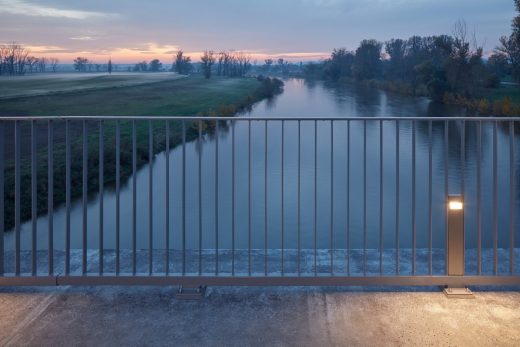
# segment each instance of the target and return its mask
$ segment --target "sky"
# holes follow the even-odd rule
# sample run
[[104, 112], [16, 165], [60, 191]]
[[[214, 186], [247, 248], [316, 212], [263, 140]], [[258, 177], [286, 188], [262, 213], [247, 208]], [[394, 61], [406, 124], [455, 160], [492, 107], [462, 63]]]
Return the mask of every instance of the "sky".
[[413, 35], [451, 34], [454, 23], [460, 19], [464, 19], [470, 32], [475, 32], [477, 40], [489, 54], [498, 44], [498, 37], [511, 33], [511, 22], [515, 14], [513, 0], [148, 0], [0, 0], [0, 43], [17, 42], [28, 46], [35, 56], [58, 57], [62, 63], [68, 63], [78, 56], [83, 56], [100, 63], [107, 62], [110, 56], [115, 63], [133, 63], [144, 60], [159, 59], [164, 63], [172, 62], [175, 52], [181, 49], [196, 61], [203, 50], [234, 50], [247, 52], [260, 63], [267, 57], [282, 58], [294, 61], [318, 60], [326, 58], [334, 48], [344, 47], [354, 51], [362, 39], [371, 38], [383, 41], [393, 38], [407, 38]]

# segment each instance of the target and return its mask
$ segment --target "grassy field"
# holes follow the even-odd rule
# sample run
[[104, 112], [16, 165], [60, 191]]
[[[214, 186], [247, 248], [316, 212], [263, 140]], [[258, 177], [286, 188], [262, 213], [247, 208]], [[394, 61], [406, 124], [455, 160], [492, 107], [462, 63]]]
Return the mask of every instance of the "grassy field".
[[40, 74], [20, 76], [0, 76], [0, 99], [4, 99], [25, 96], [45, 95], [61, 93], [68, 93], [72, 91], [95, 90], [118, 87], [132, 86], [163, 81], [169, 81], [186, 77], [175, 73], [114, 73], [111, 75], [104, 73], [54, 73], [52, 74]]
[[[208, 111], [210, 108], [216, 110], [222, 105], [241, 104], [249, 96], [253, 98], [260, 84], [256, 79], [248, 78], [239, 79], [215, 78], [208, 80], [198, 77], [190, 77], [188, 78], [162, 81], [135, 86], [103, 88], [103, 89], [74, 91], [66, 94], [13, 98], [5, 100], [0, 100], [0, 116], [64, 116], [79, 115], [102, 116], [140, 116], [159, 115], [163, 116], [182, 115], [186, 116]], [[62, 88], [58, 83], [57, 88]]]
[[[0, 100], [0, 117], [5, 116], [199, 116], [209, 115], [230, 116], [260, 100], [279, 92], [270, 85], [252, 78], [214, 78], [207, 80], [200, 77], [189, 77], [181, 79], [131, 86], [84, 90], [65, 93], [13, 98]], [[54, 202], [57, 206], [65, 201], [65, 152], [64, 137], [65, 121], [53, 121], [54, 137]], [[8, 121], [4, 138], [6, 153], [5, 187], [6, 201], [5, 219], [6, 229], [12, 228], [14, 224], [14, 167], [13, 163], [14, 143], [13, 123]], [[47, 212], [47, 121], [36, 122], [38, 174], [38, 214]], [[21, 122], [21, 198], [21, 220], [30, 219], [30, 123]], [[71, 122], [71, 178], [72, 186], [71, 195], [73, 199], [82, 195], [82, 122]], [[96, 191], [99, 187], [99, 121], [87, 122], [89, 132], [88, 143], [88, 191]], [[115, 121], [104, 121], [104, 184], [112, 184], [115, 180]], [[132, 124], [128, 121], [121, 121], [121, 176], [123, 181], [130, 177], [132, 168]], [[136, 126], [137, 140], [137, 167], [149, 162], [148, 139], [149, 123], [141, 120]], [[166, 139], [163, 122], [154, 122], [152, 131], [154, 135], [153, 152], [157, 153], [165, 149]], [[170, 146], [173, 147], [181, 142], [181, 122], [171, 120]], [[197, 124], [187, 124], [187, 140], [193, 139], [198, 133]], [[216, 122], [202, 122], [203, 131], [212, 131]]]

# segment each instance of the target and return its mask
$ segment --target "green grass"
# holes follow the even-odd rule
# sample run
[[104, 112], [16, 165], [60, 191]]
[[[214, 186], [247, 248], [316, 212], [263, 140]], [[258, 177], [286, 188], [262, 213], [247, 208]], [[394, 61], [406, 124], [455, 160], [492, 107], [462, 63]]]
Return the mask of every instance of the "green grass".
[[33, 75], [9, 77], [0, 77], [0, 99], [4, 99], [21, 96], [48, 95], [46, 94], [60, 93], [90, 89], [100, 89], [145, 84], [178, 79], [186, 76], [179, 75], [172, 73], [115, 73], [111, 75], [95, 73], [60, 73], [56, 74]]
[[500, 101], [506, 98], [510, 98], [514, 104], [520, 105], [520, 87], [513, 85], [502, 85], [498, 88], [490, 89], [486, 89], [484, 95], [485, 98], [491, 101]]
[[[188, 78], [137, 86], [85, 91], [54, 95], [25, 97], [0, 101], [0, 116], [178, 116], [209, 115], [230, 116], [260, 100], [271, 95], [275, 92], [256, 79], [248, 78], [235, 79], [221, 78], [204, 79], [199, 77]], [[64, 125], [62, 121], [56, 121], [54, 125], [55, 132], [54, 155], [54, 205], [59, 205], [65, 202], [65, 147], [63, 139]], [[71, 194], [72, 200], [82, 195], [82, 158], [81, 123], [73, 122], [71, 126], [72, 137], [71, 150]], [[7, 230], [14, 226], [14, 167], [12, 157], [12, 133], [8, 134], [6, 149], [7, 155], [5, 177], [5, 224]], [[41, 129], [38, 156], [38, 180], [37, 184], [38, 198], [37, 208], [40, 215], [47, 211], [47, 144], [45, 138], [46, 126]], [[88, 138], [88, 191], [96, 191], [99, 187], [99, 136], [96, 131], [98, 124], [90, 122], [90, 134]], [[104, 184], [112, 184], [115, 180], [115, 121], [104, 121]], [[29, 140], [22, 142], [21, 176], [21, 221], [27, 220], [31, 217], [30, 210], [30, 154], [28, 150]], [[121, 177], [123, 181], [129, 178], [132, 172], [132, 125], [130, 121], [121, 121]], [[139, 121], [136, 126], [137, 148], [137, 166], [139, 167], [149, 162], [148, 143], [148, 122]], [[154, 135], [153, 154], [165, 150], [166, 140], [163, 122], [154, 122], [152, 126]], [[169, 142], [172, 148], [181, 142], [181, 122], [172, 120]], [[187, 123], [187, 141], [197, 136], [197, 123]], [[212, 131], [215, 122], [203, 121], [203, 131]], [[23, 121], [21, 126], [28, 132], [29, 123]]]
[[256, 79], [235, 79], [213, 78], [209, 80], [198, 77], [188, 78], [128, 87], [117, 87], [99, 90], [87, 90], [57, 95], [37, 96], [4, 100], [0, 100], [0, 116], [82, 116], [86, 115], [93, 116], [188, 116], [207, 111], [211, 108], [216, 110], [220, 105], [237, 104], [241, 103], [249, 96], [253, 97], [260, 84]]

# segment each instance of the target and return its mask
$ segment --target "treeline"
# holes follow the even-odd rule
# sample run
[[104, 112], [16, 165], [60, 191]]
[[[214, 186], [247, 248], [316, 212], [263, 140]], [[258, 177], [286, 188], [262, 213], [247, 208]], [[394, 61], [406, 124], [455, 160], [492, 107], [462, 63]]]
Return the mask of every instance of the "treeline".
[[23, 75], [27, 73], [31, 73], [56, 72], [59, 61], [57, 58], [51, 57], [36, 57], [31, 55], [31, 51], [23, 46], [14, 42], [6, 45], [0, 45], [0, 75]]
[[112, 73], [113, 70], [117, 68], [112, 63], [111, 57], [107, 64], [100, 64], [86, 58], [82, 57], [78, 57], [73, 60], [73, 66], [75, 71], [80, 72], [105, 72]]
[[259, 69], [261, 73], [272, 75], [281, 75], [285, 76], [288, 75], [292, 75], [296, 76], [300, 74], [304, 63], [301, 62], [297, 64], [287, 61], [282, 58], [275, 59], [269, 58], [264, 60], [264, 63]]
[[[203, 74], [205, 78], [211, 78], [212, 74], [228, 77], [245, 77], [252, 67], [250, 55], [243, 52], [231, 51], [221, 51], [217, 53], [211, 50], [205, 50], [200, 58], [200, 64], [198, 64], [198, 71]], [[182, 51], [178, 51], [174, 65], [175, 71], [179, 73], [186, 73], [185, 69], [191, 71], [193, 68], [190, 57], [184, 57]]]
[[[484, 88], [499, 88], [501, 79], [508, 75], [520, 82], [519, 64], [520, 60], [520, 34], [517, 28], [509, 38], [504, 37], [500, 39], [501, 44], [487, 60], [483, 59], [483, 47], [478, 45], [474, 35], [469, 35], [464, 21], [458, 21], [454, 27], [453, 34], [426, 37], [414, 36], [408, 39], [394, 39], [384, 42], [373, 40], [363, 40], [354, 52], [343, 48], [334, 50], [330, 58], [322, 62], [307, 64], [304, 68], [305, 77], [321, 78], [335, 81], [346, 80], [364, 81], [377, 86], [412, 95], [426, 95], [436, 100], [446, 101], [446, 97], [453, 99], [474, 99], [482, 96]], [[517, 7], [520, 12], [520, 0], [515, 0]], [[518, 18], [515, 23], [520, 26]]]

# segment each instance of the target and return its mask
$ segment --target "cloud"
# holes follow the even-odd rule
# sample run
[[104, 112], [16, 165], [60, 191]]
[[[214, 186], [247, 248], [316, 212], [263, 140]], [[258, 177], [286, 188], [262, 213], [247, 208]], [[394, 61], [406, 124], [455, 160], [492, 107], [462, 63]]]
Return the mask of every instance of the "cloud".
[[110, 14], [98, 12], [62, 9], [29, 3], [29, 2], [21, 0], [0, 0], [0, 13], [38, 17], [51, 17], [58, 18], [77, 19], [81, 20], [85, 19], [104, 18], [118, 16], [115, 14]]
[[84, 41], [92, 41], [96, 39], [90, 36], [81, 36], [79, 37], [70, 37], [71, 40]]
[[33, 45], [31, 46], [30, 46], [25, 47], [31, 51], [29, 52], [36, 54], [57, 53], [70, 53], [74, 52], [74, 50], [68, 49], [58, 46], [41, 46]]

